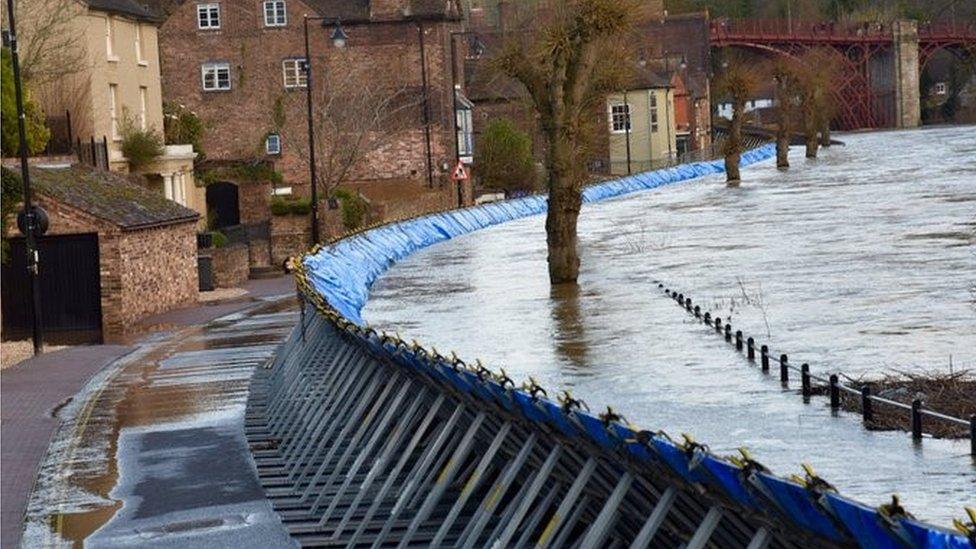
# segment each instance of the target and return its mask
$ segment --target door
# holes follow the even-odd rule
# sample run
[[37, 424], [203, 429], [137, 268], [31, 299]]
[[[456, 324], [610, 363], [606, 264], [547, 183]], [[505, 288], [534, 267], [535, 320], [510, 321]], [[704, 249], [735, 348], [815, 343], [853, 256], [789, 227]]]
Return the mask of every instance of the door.
[[216, 229], [239, 225], [240, 221], [238, 189], [237, 185], [227, 182], [215, 182], [206, 186], [206, 200], [208, 215], [214, 215], [211, 228]]
[[[56, 344], [100, 343], [102, 339], [102, 321], [98, 237], [94, 234], [42, 236], [38, 239], [41, 316], [45, 343]], [[32, 328], [29, 287], [30, 281], [26, 269], [25, 238], [11, 238], [8, 262], [2, 266], [2, 330], [4, 339], [25, 339], [31, 336]]]

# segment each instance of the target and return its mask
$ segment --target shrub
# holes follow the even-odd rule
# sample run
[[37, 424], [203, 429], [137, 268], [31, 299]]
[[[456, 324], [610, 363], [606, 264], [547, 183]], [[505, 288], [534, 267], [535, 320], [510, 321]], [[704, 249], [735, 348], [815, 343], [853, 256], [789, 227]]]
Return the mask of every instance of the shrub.
[[532, 143], [529, 135], [517, 129], [510, 119], [502, 118], [492, 121], [476, 144], [475, 163], [480, 182], [486, 188], [508, 191], [521, 190], [531, 190], [535, 188], [537, 175], [532, 154]]
[[222, 232], [218, 231], [212, 231], [212, 246], [215, 248], [220, 248], [227, 245], [229, 239]]
[[271, 202], [270, 207], [271, 211], [273, 215], [278, 216], [286, 215], [291, 212], [291, 207], [288, 201], [281, 197], [274, 197]]
[[198, 155], [198, 160], [203, 158], [203, 153], [201, 145], [204, 129], [204, 124], [194, 111], [188, 109], [185, 105], [173, 102], [163, 102], [164, 130], [165, 144], [191, 144]]
[[357, 193], [349, 190], [348, 189], [336, 189], [332, 192], [333, 196], [341, 200], [341, 204], [340, 208], [344, 227], [348, 230], [354, 230], [362, 226], [367, 216], [369, 208], [368, 202]]
[[122, 140], [121, 145], [121, 151], [133, 168], [145, 166], [164, 154], [165, 150], [162, 136], [155, 129], [150, 127], [145, 129], [141, 128], [125, 109], [119, 124], [119, 132]]
[[[13, 74], [12, 59], [9, 49], [5, 47], [2, 50], [2, 88], [0, 92], [0, 109], [2, 117], [0, 124], [0, 133], [2, 137], [0, 145], [3, 156], [16, 156], [19, 152], [19, 136], [18, 121]], [[30, 95], [30, 91], [25, 85], [23, 89], [27, 144], [29, 154], [35, 154], [44, 150], [50, 137], [50, 131], [45, 125], [43, 112]]]
[[295, 215], [307, 215], [311, 213], [311, 203], [310, 199], [304, 198], [299, 198], [294, 200], [289, 204], [290, 208], [290, 212]]
[[[0, 196], [0, 231], [0, 236], [6, 237], [7, 231], [7, 223], [8, 219], [14, 212], [18, 211], [22, 197], [22, 181], [19, 175], [15, 172], [6, 168], [0, 168], [2, 183], [2, 196]], [[5, 237], [0, 248], [0, 262], [6, 263], [9, 252], [9, 245]]]

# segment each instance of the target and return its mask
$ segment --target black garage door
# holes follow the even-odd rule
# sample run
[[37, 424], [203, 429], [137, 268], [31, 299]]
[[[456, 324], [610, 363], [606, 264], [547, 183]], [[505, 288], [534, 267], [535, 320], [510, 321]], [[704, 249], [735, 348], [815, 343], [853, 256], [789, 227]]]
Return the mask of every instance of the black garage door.
[[[99, 343], [102, 339], [98, 239], [96, 234], [41, 237], [38, 241], [40, 261], [41, 311], [45, 342], [55, 344]], [[31, 320], [29, 312], [29, 280], [26, 269], [25, 242], [23, 238], [11, 238], [8, 262], [2, 266], [2, 328], [4, 339], [16, 339], [29, 338], [31, 334]]]

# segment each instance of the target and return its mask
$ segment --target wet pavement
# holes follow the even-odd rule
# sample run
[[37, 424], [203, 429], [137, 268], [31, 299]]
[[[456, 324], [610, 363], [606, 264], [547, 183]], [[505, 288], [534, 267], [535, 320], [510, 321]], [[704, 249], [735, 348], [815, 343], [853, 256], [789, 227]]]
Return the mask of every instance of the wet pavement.
[[277, 547], [294, 545], [263, 494], [243, 432], [243, 418], [250, 380], [255, 368], [265, 364], [297, 320], [297, 307], [292, 296], [258, 298], [242, 311], [228, 314], [201, 326], [179, 326], [181, 318], [169, 319], [173, 328], [152, 335], [135, 345], [131, 353], [94, 377], [83, 390], [56, 413], [62, 424], [50, 446], [28, 505], [23, 547], [79, 546], [94, 547], [181, 547], [192, 546]]
[[420, 251], [394, 267], [376, 283], [363, 317], [377, 328], [392, 330], [467, 359], [478, 357], [520, 379], [531, 375], [549, 389], [568, 388], [596, 409], [612, 406], [642, 428], [691, 433], [720, 453], [733, 453], [738, 446], [748, 446], [759, 460], [780, 474], [799, 472], [799, 462], [808, 461], [843, 493], [877, 505], [898, 493], [915, 516], [943, 524], [962, 514], [962, 505], [976, 505], [976, 470], [967, 441], [926, 440], [918, 446], [904, 432], [866, 432], [854, 414], [832, 414], [822, 398], [804, 404], [795, 385], [785, 390], [663, 296], [651, 281], [660, 279], [780, 352], [790, 353], [792, 363], [809, 362], [814, 373], [843, 372], [851, 376], [949, 368], [976, 368], [976, 253], [972, 242], [976, 223], [976, 129], [956, 127], [840, 136], [847, 146], [832, 148], [812, 163], [793, 150], [793, 168], [783, 174], [770, 161], [745, 169], [743, 187], [729, 190], [718, 175], [585, 207], [580, 223], [582, 269], [579, 288], [550, 290], [546, 273], [543, 216], [517, 220]]

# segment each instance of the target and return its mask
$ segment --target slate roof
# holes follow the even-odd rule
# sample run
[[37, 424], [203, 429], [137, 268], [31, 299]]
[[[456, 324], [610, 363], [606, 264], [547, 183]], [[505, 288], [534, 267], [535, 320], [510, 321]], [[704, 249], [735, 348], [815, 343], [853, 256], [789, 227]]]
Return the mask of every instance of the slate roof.
[[85, 0], [89, 7], [94, 10], [112, 13], [154, 23], [159, 23], [160, 19], [157, 13], [149, 7], [135, 0]]
[[126, 176], [111, 172], [93, 169], [79, 165], [69, 167], [49, 168], [35, 167], [30, 170], [32, 187], [36, 192], [114, 224], [124, 230], [129, 230], [194, 221], [200, 217], [198, 213], [166, 198], [160, 194], [133, 182]]

